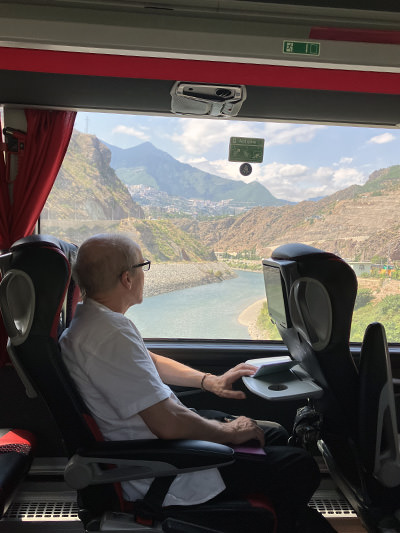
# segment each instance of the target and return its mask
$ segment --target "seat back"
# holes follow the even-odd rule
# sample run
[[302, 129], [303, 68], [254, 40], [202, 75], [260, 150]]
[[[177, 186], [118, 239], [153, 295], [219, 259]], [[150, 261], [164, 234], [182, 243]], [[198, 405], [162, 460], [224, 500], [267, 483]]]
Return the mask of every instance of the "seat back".
[[398, 432], [396, 410], [392, 375], [384, 325], [375, 323], [369, 325], [365, 333], [361, 353], [359, 372], [360, 372], [359, 420], [358, 427], [359, 436], [358, 443], [362, 463], [366, 474], [372, 476], [386, 487], [400, 486], [400, 456]]
[[357, 289], [357, 280], [353, 270], [348, 264], [336, 255], [305, 245], [295, 243], [281, 246], [274, 251], [270, 259], [263, 261], [269, 311], [281, 335], [291, 354], [325, 391], [320, 402], [325, 421], [324, 426], [327, 432], [333, 431], [345, 434], [355, 434], [357, 415], [358, 387], [358, 373], [350, 353], [349, 342], [352, 315]]
[[298, 243], [281, 246], [274, 251], [271, 258], [263, 261], [269, 310], [290, 353], [323, 389], [323, 397], [314, 404], [323, 415], [322, 438], [319, 442], [319, 447], [333, 477], [362, 519], [368, 530], [375, 531], [378, 525], [394, 518], [399, 505], [400, 489], [400, 458], [395, 405], [389, 356], [384, 329], [381, 324], [373, 324], [368, 327], [363, 341], [359, 369], [355, 365], [351, 355], [349, 341], [353, 308], [357, 290], [357, 282], [354, 270], [338, 256]]
[[[79, 396], [61, 358], [58, 343], [58, 335], [66, 320], [66, 303], [71, 275], [70, 265], [59, 240], [49, 237], [35, 236], [17, 241], [9, 250], [12, 255], [8, 269], [4, 272], [0, 287], [1, 311], [9, 338], [9, 351], [16, 368], [23, 372], [25, 384], [29, 383], [33, 389], [42, 397], [52, 413], [62, 434], [67, 453], [72, 454], [78, 446], [95, 440], [86, 422], [88, 415], [86, 408]], [[69, 251], [71, 255], [76, 250], [75, 246], [63, 243], [64, 248], [70, 247]]]
[[[36, 235], [19, 240], [11, 247], [2, 272], [3, 276], [0, 285], [0, 308], [9, 338], [8, 347], [11, 359], [29, 394], [41, 396], [49, 409], [61, 433], [67, 457], [73, 455], [80, 447], [89, 445], [103, 438], [87, 409], [70, 376], [61, 357], [58, 341], [59, 334], [73, 317], [73, 307], [77, 301], [75, 284], [71, 285], [71, 262], [77, 250], [76, 246], [61, 241], [52, 237]], [[90, 509], [90, 513], [83, 511], [89, 516], [81, 518], [86, 522], [107, 508], [120, 509], [120, 500], [112, 484], [85, 488], [79, 492], [78, 498], [81, 509]]]

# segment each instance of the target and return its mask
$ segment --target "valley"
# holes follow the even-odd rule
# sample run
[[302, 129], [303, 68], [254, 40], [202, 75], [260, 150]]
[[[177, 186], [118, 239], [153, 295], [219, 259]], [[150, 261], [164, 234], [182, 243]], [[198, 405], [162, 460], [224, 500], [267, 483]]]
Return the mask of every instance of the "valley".
[[92, 135], [74, 132], [65, 160], [42, 214], [41, 224], [51, 232], [61, 231], [64, 238], [80, 243], [90, 231], [125, 231], [138, 241], [153, 261], [191, 261], [214, 260], [218, 257], [232, 260], [249, 257], [255, 260], [268, 256], [274, 248], [286, 242], [301, 242], [324, 249], [352, 261], [370, 261], [373, 256], [385, 257], [389, 261], [400, 261], [400, 225], [397, 220], [400, 207], [400, 165], [374, 171], [363, 186], [354, 185], [315, 201], [304, 201], [294, 204], [278, 200], [257, 182], [246, 183], [222, 178], [201, 171], [189, 165], [181, 163], [148, 142], [126, 150], [107, 145]]
[[[359, 289], [353, 321], [352, 340], [361, 341], [367, 324], [377, 319], [385, 323], [389, 340], [397, 338], [400, 333], [397, 317], [400, 310], [400, 226], [398, 222], [400, 207], [400, 164], [374, 171], [364, 185], [354, 185], [322, 198], [294, 203], [279, 200], [258, 182], [245, 183], [239, 180], [230, 180], [206, 173], [181, 162], [147, 142], [131, 149], [124, 150], [105, 144], [93, 135], [74, 132], [65, 160], [41, 216], [41, 231], [78, 244], [94, 233], [125, 233], [141, 246], [144, 257], [153, 261], [155, 268], [149, 277], [148, 296], [200, 285], [229, 279], [235, 276], [235, 270], [261, 271], [261, 258], [269, 256], [276, 247], [287, 242], [301, 242], [335, 253], [355, 265], [364, 265], [367, 273], [359, 278]], [[254, 307], [250, 301], [251, 313], [246, 315], [251, 338], [276, 338], [267, 311], [260, 300], [263, 296], [262, 288]]]

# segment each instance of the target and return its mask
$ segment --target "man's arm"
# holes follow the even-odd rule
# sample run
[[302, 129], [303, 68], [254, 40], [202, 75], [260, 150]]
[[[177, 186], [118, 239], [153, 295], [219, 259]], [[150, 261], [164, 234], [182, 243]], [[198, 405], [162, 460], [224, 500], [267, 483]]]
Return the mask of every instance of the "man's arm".
[[242, 416], [235, 419], [233, 421], [224, 423], [212, 420], [205, 419], [182, 405], [170, 399], [166, 399], [138, 413], [153, 434], [162, 439], [193, 439], [204, 440], [222, 444], [240, 444], [253, 439], [258, 440], [262, 447], [264, 444], [264, 433], [253, 420]]
[[150, 354], [155, 364], [162, 381], [170, 385], [185, 386], [200, 388], [202, 384], [204, 389], [221, 397], [233, 399], [245, 399], [245, 394], [241, 391], [232, 390], [233, 383], [243, 376], [249, 376], [254, 374], [257, 369], [255, 366], [245, 363], [241, 363], [220, 376], [204, 373], [189, 367], [172, 359], [150, 352]]
[[152, 359], [163, 382], [172, 385], [193, 387], [196, 388], [200, 388], [204, 373], [191, 368], [188, 366], [166, 357], [150, 352], [149, 352]]

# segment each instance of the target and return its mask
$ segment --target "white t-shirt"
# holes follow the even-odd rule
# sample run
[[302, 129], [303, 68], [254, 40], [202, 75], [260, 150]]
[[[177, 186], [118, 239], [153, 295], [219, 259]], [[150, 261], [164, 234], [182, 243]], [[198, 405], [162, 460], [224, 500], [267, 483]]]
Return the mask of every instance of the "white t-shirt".
[[[117, 313], [91, 299], [86, 299], [84, 303], [79, 303], [70, 326], [60, 338], [61, 349], [64, 361], [88, 408], [98, 425], [105, 440], [132, 440], [157, 438], [150, 430], [138, 413], [163, 400], [171, 398], [179, 402], [172, 390], [162, 381], [140, 334], [134, 324], [121, 313]], [[202, 503], [214, 497], [224, 490], [225, 486], [218, 470], [211, 469], [202, 471], [178, 475], [172, 483], [163, 505], [192, 505]], [[143, 498], [153, 479], [145, 479], [122, 483], [125, 498], [132, 501]]]

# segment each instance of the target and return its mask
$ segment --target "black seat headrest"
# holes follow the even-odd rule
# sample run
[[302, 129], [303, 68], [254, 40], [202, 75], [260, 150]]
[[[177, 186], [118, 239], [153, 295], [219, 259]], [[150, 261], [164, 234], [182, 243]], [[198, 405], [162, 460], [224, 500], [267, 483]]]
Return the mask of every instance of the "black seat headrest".
[[29, 247], [52, 246], [61, 250], [67, 258], [70, 264], [74, 262], [77, 252], [78, 247], [74, 244], [68, 243], [62, 240], [50, 235], [35, 234], [27, 237], [22, 238], [18, 240], [11, 246], [10, 251], [14, 251], [23, 249]]

